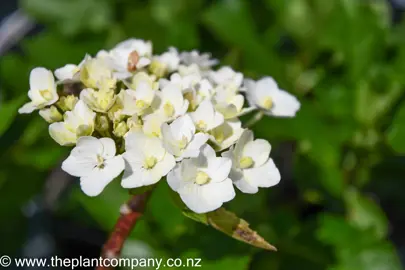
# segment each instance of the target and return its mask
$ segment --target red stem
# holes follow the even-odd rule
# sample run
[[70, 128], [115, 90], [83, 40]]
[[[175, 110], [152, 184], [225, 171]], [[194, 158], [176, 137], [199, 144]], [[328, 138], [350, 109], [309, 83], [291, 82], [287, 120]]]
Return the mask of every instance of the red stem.
[[[121, 214], [116, 223], [107, 241], [104, 245], [102, 251], [102, 258], [119, 258], [125, 241], [141, 216], [143, 215], [145, 208], [146, 203], [149, 197], [151, 192], [150, 191], [142, 194], [132, 196], [129, 201], [122, 205], [120, 210]], [[98, 266], [96, 270], [101, 270], [112, 269], [111, 267]]]

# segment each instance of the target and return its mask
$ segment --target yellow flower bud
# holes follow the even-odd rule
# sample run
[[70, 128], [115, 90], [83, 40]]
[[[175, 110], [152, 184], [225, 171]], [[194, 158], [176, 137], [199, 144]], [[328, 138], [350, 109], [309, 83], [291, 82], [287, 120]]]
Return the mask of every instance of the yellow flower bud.
[[64, 96], [60, 97], [60, 98], [56, 105], [62, 110], [64, 111], [64, 112], [73, 110], [73, 109], [76, 104], [78, 100], [78, 99], [76, 96], [72, 95], [67, 95], [69, 96]]
[[167, 66], [164, 64], [156, 60], [153, 60], [149, 66], [149, 71], [157, 77], [160, 78], [164, 76], [166, 74], [167, 70]]
[[44, 118], [48, 123], [50, 123], [62, 121], [63, 117], [62, 115], [55, 106], [51, 106], [50, 108], [46, 108], [39, 111], [40, 116]]

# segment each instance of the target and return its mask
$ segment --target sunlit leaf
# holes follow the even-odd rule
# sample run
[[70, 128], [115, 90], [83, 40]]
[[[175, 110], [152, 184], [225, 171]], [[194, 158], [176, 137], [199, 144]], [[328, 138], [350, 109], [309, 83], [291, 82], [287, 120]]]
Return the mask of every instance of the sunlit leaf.
[[348, 209], [348, 216], [349, 220], [353, 225], [358, 227], [364, 230], [371, 229], [375, 233], [377, 237], [382, 238], [386, 236], [388, 231], [388, 222], [386, 217], [384, 213], [380, 207], [372, 200], [353, 189], [350, 189], [346, 191], [344, 198]]
[[248, 223], [244, 220], [238, 217], [233, 213], [223, 208], [220, 208], [212, 212], [207, 213], [208, 221], [209, 225], [222, 232], [238, 240], [254, 246], [268, 250], [276, 251], [276, 248], [270, 244], [254, 231], [250, 228]]

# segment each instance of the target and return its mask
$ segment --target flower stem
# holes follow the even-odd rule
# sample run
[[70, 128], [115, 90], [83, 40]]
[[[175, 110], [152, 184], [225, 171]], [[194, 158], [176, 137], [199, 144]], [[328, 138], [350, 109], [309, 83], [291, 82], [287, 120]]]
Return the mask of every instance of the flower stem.
[[261, 119], [264, 115], [265, 114], [261, 111], [259, 111], [243, 126], [247, 128], [251, 127], [259, 121], [261, 120]]
[[[121, 206], [120, 211], [121, 214], [116, 223], [107, 241], [104, 245], [101, 254], [103, 258], [119, 258], [125, 241], [141, 216], [143, 215], [147, 201], [150, 196], [152, 190], [151, 190], [141, 194], [134, 195], [125, 203]], [[104, 265], [100, 265], [97, 269], [98, 270], [114, 269], [111, 267], [105, 267]]]

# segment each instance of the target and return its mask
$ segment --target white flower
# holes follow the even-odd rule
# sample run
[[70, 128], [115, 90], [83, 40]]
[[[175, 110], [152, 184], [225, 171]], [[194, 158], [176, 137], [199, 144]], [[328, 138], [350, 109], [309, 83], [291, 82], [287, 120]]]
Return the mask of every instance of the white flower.
[[58, 97], [55, 81], [52, 72], [42, 67], [39, 67], [32, 70], [30, 74], [30, 90], [28, 91], [28, 95], [31, 101], [22, 106], [18, 111], [20, 113], [30, 113], [37, 109], [41, 109], [56, 102], [58, 100], [59, 96]]
[[156, 91], [152, 89], [152, 86], [148, 82], [142, 81], [138, 83], [136, 90], [129, 89], [120, 92], [122, 105], [123, 106], [122, 113], [126, 115], [132, 116], [134, 114], [141, 115], [151, 106], [155, 96]]
[[175, 48], [171, 47], [170, 47], [168, 51], [154, 58], [154, 61], [157, 61], [165, 70], [165, 71], [170, 73], [177, 70], [179, 66], [180, 60], [180, 58], [178, 52]]
[[198, 51], [194, 50], [193, 51], [187, 52], [182, 52], [180, 55], [181, 62], [185, 64], [186, 65], [196, 64], [203, 69], [207, 69], [219, 63], [217, 59], [211, 59], [211, 54], [207, 53], [202, 53], [201, 55]]
[[232, 159], [233, 166], [230, 175], [236, 187], [245, 193], [257, 193], [259, 187], [270, 187], [278, 184], [280, 180], [280, 174], [272, 159], [269, 156], [271, 150], [271, 146], [266, 140], [260, 139], [253, 140], [253, 133], [247, 129], [243, 133], [235, 146], [226, 152], [222, 153], [222, 156]]
[[90, 136], [86, 136], [78, 139], [76, 147], [71, 151], [70, 155], [62, 164], [62, 169], [66, 172], [73, 176], [80, 177], [80, 185], [83, 192], [89, 196], [98, 196], [110, 182], [121, 173], [125, 166], [124, 160], [121, 155], [116, 156], [116, 149], [114, 141], [109, 138], [103, 138], [99, 139]]
[[207, 141], [209, 136], [203, 133], [199, 133], [195, 134], [196, 130], [191, 118], [189, 115], [185, 115], [180, 117], [175, 120], [169, 125], [165, 123], [161, 127], [163, 140], [163, 144], [167, 151], [176, 157], [177, 161], [184, 159], [182, 158], [196, 157], [199, 155], [200, 149]]
[[61, 145], [74, 145], [79, 137], [83, 136], [87, 136], [92, 134], [94, 130], [94, 121], [96, 113], [89, 109], [83, 101], [79, 100], [74, 107], [73, 111], [67, 111], [64, 116], [64, 121], [62, 122], [52, 123], [49, 127], [49, 131], [50, 135], [55, 141]]
[[142, 129], [145, 134], [150, 136], [154, 136], [159, 138], [162, 136], [161, 131], [161, 127], [162, 125], [165, 121], [165, 117], [164, 117], [159, 113], [151, 113], [153, 114], [146, 115], [143, 119], [143, 124]]
[[204, 75], [200, 68], [197, 64], [192, 64], [188, 66], [182, 65], [180, 65], [178, 69], [178, 73], [182, 76], [192, 75], [192, 74], [200, 76]]
[[197, 158], [185, 159], [180, 163], [168, 174], [167, 179], [169, 186], [180, 195], [181, 198], [188, 208], [197, 213], [206, 213], [218, 209], [225, 202], [232, 200], [235, 196], [235, 192], [232, 184], [232, 180], [228, 177], [232, 164], [231, 160], [227, 158], [216, 157], [215, 151], [209, 145], [205, 145]]
[[216, 93], [214, 98], [215, 104], [215, 108], [223, 115], [225, 119], [229, 119], [243, 115], [250, 112], [250, 111], [254, 110], [254, 107], [243, 108], [244, 102], [244, 96], [233, 91], [228, 89], [224, 89], [223, 87], [216, 87]]
[[242, 124], [240, 120], [235, 118], [224, 121], [224, 123], [210, 131], [210, 140], [215, 144], [214, 148], [218, 151], [224, 150], [234, 144], [240, 137], [244, 130], [242, 127]]
[[200, 104], [195, 112], [190, 113], [190, 115], [198, 130], [200, 130], [204, 132], [207, 132], [222, 124], [224, 122], [224, 118], [222, 114], [216, 111], [215, 110], [213, 105], [211, 101], [206, 99]]
[[201, 81], [201, 76], [197, 74], [191, 74], [183, 76], [182, 76], [178, 73], [174, 73], [170, 76], [170, 80], [163, 78], [162, 77], [159, 81], [160, 88], [163, 88], [169, 84], [174, 84], [180, 88], [183, 91], [187, 89], [193, 88], [195, 85]]
[[85, 88], [87, 89], [83, 89], [80, 93], [80, 99], [84, 101], [91, 109], [97, 112], [105, 112], [109, 110], [113, 105], [115, 101], [116, 97], [114, 91], [115, 90], [101, 88], [101, 89], [97, 91], [91, 88]]
[[300, 108], [300, 103], [296, 97], [283, 90], [279, 89], [277, 84], [272, 77], [264, 77], [256, 82], [252, 80], [245, 80], [247, 99], [250, 105], [259, 108], [263, 110], [265, 114], [283, 117], [294, 117]]
[[170, 80], [169, 80], [163, 78], [159, 80], [160, 87], [163, 88], [170, 84], [174, 84], [182, 90], [183, 95], [188, 101], [190, 106], [189, 109], [194, 110], [204, 99], [208, 99], [212, 97], [214, 92], [212, 84], [206, 79], [202, 79], [202, 77], [198, 74], [194, 73], [182, 76], [178, 73], [174, 73], [170, 76]]
[[78, 81], [79, 79], [79, 74], [80, 68], [76, 65], [72, 64], [68, 64], [64, 66], [55, 70], [55, 73], [54, 71], [56, 78], [60, 81], [74, 81], [75, 76]]
[[84, 63], [91, 58], [89, 55], [86, 55], [84, 59], [79, 63], [79, 65], [72, 64], [68, 64], [60, 68], [56, 69], [54, 73], [57, 79], [61, 82], [73, 82], [80, 81], [80, 71]]
[[123, 155], [126, 161], [126, 166], [121, 184], [125, 188], [133, 188], [155, 184], [171, 170], [175, 165], [175, 158], [165, 150], [158, 138], [154, 137], [150, 137], [141, 132], [129, 132], [125, 138], [126, 151]]
[[139, 39], [129, 39], [116, 45], [109, 53], [109, 57], [105, 57], [107, 58], [112, 69], [115, 71], [114, 74], [117, 79], [123, 79], [127, 78], [131, 76], [133, 70], [128, 70], [131, 54], [136, 53], [138, 59], [135, 65], [136, 69], [140, 69], [149, 65], [151, 61], [150, 59], [152, 55], [152, 44], [150, 41], [146, 41]]
[[236, 72], [231, 68], [227, 66], [225, 66], [216, 71], [212, 71], [209, 73], [209, 77], [212, 81], [218, 85], [220, 85], [224, 86], [228, 88], [228, 87], [236, 91], [242, 84], [243, 80], [243, 74], [238, 72]]
[[156, 81], [156, 76], [147, 74], [146, 72], [140, 71], [142, 72], [137, 72], [132, 78], [130, 83], [126, 82], [128, 81], [123, 81], [123, 83], [129, 87], [131, 89], [137, 89], [140, 84], [144, 84], [144, 83], [148, 84], [150, 88], [154, 90], [158, 90], [159, 86], [159, 82]]
[[158, 98], [156, 103], [151, 106], [162, 115], [163, 119], [164, 118], [168, 121], [172, 120], [180, 116], [185, 114], [188, 108], [189, 104], [188, 100], [184, 99], [182, 92], [180, 88], [174, 84], [169, 84], [163, 88], [158, 94]]
[[112, 70], [108, 65], [107, 61], [103, 58], [87, 58], [83, 64], [80, 71], [80, 80], [86, 87], [91, 88], [99, 88], [103, 87], [108, 88], [114, 88], [116, 84], [116, 80], [113, 76]]

